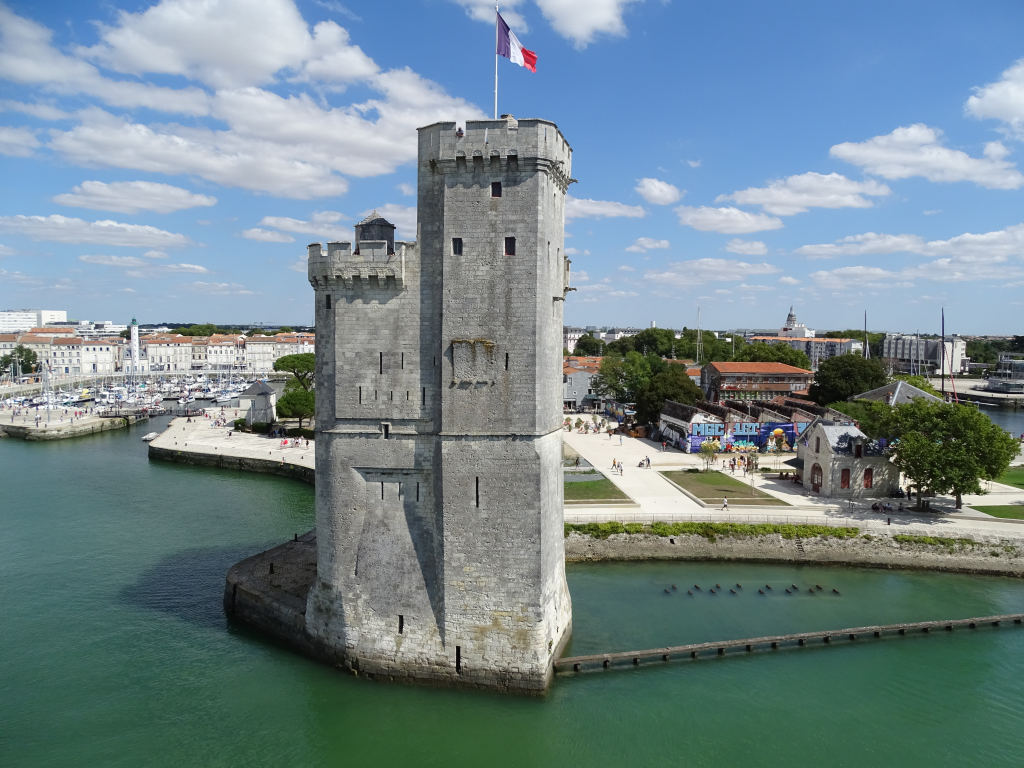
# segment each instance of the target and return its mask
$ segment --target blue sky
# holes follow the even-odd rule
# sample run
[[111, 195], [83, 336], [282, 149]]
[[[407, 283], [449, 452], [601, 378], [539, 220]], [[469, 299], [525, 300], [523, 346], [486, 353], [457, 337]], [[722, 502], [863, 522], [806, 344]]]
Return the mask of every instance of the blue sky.
[[[961, 333], [1020, 333], [1024, 279], [1024, 4], [1017, 2], [706, 3], [648, 0], [521, 0], [501, 8], [523, 44], [540, 55], [536, 75], [502, 60], [499, 110], [556, 121], [575, 150], [567, 239], [575, 277], [564, 315], [570, 324], [693, 326], [699, 303], [705, 328], [778, 327], [792, 303], [800, 319], [817, 329], [858, 326], [866, 309], [873, 329], [938, 331], [939, 306], [946, 306], [948, 328]], [[400, 236], [415, 238], [415, 128], [438, 120], [490, 116], [493, 96], [493, 6], [477, 0], [417, 0], [365, 3], [326, 0], [165, 0], [155, 4], [114, 2], [0, 2], [0, 308], [65, 308], [75, 318], [105, 320], [309, 323], [312, 297], [302, 260], [308, 241], [351, 238], [351, 225], [374, 207], [398, 224]]]

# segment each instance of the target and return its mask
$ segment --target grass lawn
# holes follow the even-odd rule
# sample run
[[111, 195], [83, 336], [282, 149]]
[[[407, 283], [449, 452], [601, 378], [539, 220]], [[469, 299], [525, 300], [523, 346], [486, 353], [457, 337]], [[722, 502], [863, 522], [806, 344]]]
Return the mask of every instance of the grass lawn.
[[1008, 485], [1024, 489], [1024, 466], [1019, 467], [1014, 467], [1010, 468], [997, 479], [997, 482]]
[[744, 482], [742, 478], [730, 476], [717, 471], [693, 473], [680, 471], [669, 471], [661, 474], [706, 503], [720, 504], [723, 497], [727, 497], [735, 504], [748, 504], [772, 506], [789, 506], [785, 502], [750, 486], [749, 482]]
[[999, 506], [971, 506], [970, 508], [986, 514], [1001, 518], [1014, 519], [1024, 519], [1024, 505], [1003, 505]]
[[629, 497], [624, 493], [607, 478], [602, 477], [601, 479], [592, 481], [564, 482], [564, 497], [566, 501], [601, 500], [621, 500], [628, 501]]

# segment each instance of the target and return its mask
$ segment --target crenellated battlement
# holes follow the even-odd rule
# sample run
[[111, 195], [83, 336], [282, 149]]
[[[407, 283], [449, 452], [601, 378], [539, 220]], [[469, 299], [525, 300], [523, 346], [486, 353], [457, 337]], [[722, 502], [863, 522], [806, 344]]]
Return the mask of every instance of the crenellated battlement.
[[356, 289], [369, 286], [373, 280], [381, 288], [391, 285], [400, 291], [405, 289], [405, 262], [416, 244], [396, 243], [397, 252], [389, 253], [389, 242], [385, 240], [369, 240], [360, 242], [358, 250], [353, 251], [351, 242], [329, 242], [325, 250], [320, 242], [308, 245], [308, 280], [315, 289]]

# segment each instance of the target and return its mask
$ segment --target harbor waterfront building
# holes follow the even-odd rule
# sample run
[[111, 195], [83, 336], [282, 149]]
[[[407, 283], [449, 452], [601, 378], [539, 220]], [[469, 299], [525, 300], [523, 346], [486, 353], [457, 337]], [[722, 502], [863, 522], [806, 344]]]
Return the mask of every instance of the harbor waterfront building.
[[968, 373], [970, 359], [966, 353], [966, 340], [958, 336], [948, 336], [944, 342], [941, 338], [926, 338], [913, 334], [887, 333], [884, 338], [882, 355], [896, 372], [917, 375], [946, 375]]
[[805, 394], [813, 380], [813, 372], [782, 363], [768, 362], [710, 362], [701, 368], [701, 386], [708, 400], [717, 401], [724, 399], [747, 400], [770, 400], [779, 396], [789, 396], [799, 393]]
[[316, 305], [316, 456], [317, 576], [308, 594], [304, 632], [331, 662], [362, 673], [442, 684], [541, 694], [551, 681], [552, 664], [571, 634], [571, 604], [564, 571], [560, 356], [564, 297], [568, 289], [569, 263], [564, 254], [564, 216], [573, 152], [554, 122], [503, 118], [468, 122], [463, 133], [454, 122], [433, 124], [418, 130], [418, 241], [394, 241], [394, 226], [375, 215], [355, 226], [355, 241], [309, 245], [308, 271]]
[[67, 311], [61, 310], [23, 309], [25, 310], [6, 310], [0, 311], [0, 334], [23, 333], [33, 328], [41, 327], [54, 323], [67, 323]]

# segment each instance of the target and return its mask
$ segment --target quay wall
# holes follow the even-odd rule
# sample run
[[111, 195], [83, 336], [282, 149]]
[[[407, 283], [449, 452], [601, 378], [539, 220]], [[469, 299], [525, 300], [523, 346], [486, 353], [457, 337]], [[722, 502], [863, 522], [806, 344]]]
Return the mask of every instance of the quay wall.
[[58, 440], [125, 428], [149, 419], [147, 415], [133, 416], [124, 417], [94, 418], [83, 419], [83, 423], [60, 423], [37, 427], [29, 425], [17, 424], [0, 424], [0, 437], [10, 437], [19, 438], [29, 441], [41, 441]]
[[712, 540], [699, 535], [686, 534], [668, 537], [651, 534], [615, 534], [603, 539], [573, 532], [565, 540], [566, 561], [684, 560], [765, 562], [793, 564], [808, 563], [902, 569], [915, 569], [1024, 577], [1024, 540], [1016, 537], [976, 535], [972, 538], [946, 539], [955, 543], [949, 545], [899, 541], [890, 535], [870, 533], [844, 539], [833, 537], [783, 538], [781, 534], [753, 536], [717, 536]]
[[312, 468], [272, 459], [261, 459], [225, 454], [211, 454], [203, 452], [193, 452], [186, 450], [171, 449], [159, 447], [150, 443], [148, 451], [149, 458], [188, 464], [266, 473], [299, 480], [315, 485], [315, 472]]

